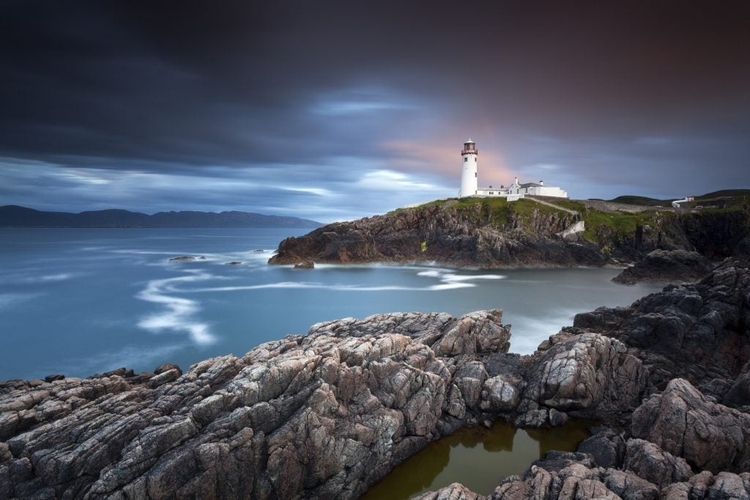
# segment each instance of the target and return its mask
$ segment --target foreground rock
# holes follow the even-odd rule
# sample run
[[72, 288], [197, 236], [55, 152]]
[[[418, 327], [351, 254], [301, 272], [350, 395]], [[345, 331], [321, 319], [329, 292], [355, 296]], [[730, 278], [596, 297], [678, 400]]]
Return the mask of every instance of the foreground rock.
[[624, 270], [611, 281], [626, 284], [633, 284], [641, 282], [658, 282], [669, 283], [694, 282], [708, 274], [713, 267], [710, 261], [698, 252], [681, 250], [655, 250], [633, 266]]
[[[294, 336], [259, 346], [241, 358], [226, 356], [201, 362], [183, 374], [174, 366], [160, 367], [158, 374], [142, 377], [123, 371], [94, 378], [6, 383], [0, 389], [0, 497], [35, 495], [104, 498], [163, 498], [172, 496], [274, 498], [294, 498], [302, 494], [321, 498], [357, 496], [398, 463], [441, 434], [441, 428], [451, 429], [480, 417], [481, 385], [488, 376], [484, 363], [491, 356], [503, 356], [508, 347], [509, 329], [501, 325], [501, 311], [488, 311], [455, 318], [445, 314], [397, 314], [314, 325], [307, 336]], [[444, 412], [450, 402], [451, 413]]]
[[[750, 434], [748, 349], [750, 345], [750, 271], [747, 264], [728, 261], [695, 285], [673, 286], [638, 301], [628, 308], [604, 309], [576, 316], [576, 327], [565, 329], [541, 346], [543, 353], [558, 349], [569, 359], [583, 359], [574, 349], [559, 347], [576, 339], [583, 339], [597, 331], [620, 340], [628, 353], [641, 362], [645, 380], [644, 398], [632, 414], [620, 420], [620, 431], [604, 426], [578, 446], [578, 453], [549, 453], [545, 459], [536, 462], [521, 476], [508, 477], [486, 498], [456, 484], [426, 495], [422, 498], [523, 499], [593, 498], [684, 499], [750, 499]], [[567, 373], [568, 387], [579, 386], [574, 382], [586, 370], [572, 369]], [[606, 379], [608, 361], [596, 364], [599, 381]], [[605, 404], [598, 405], [605, 417], [614, 417]], [[717, 399], [740, 408], [736, 409], [718, 403]], [[705, 394], [690, 382], [701, 384]], [[534, 371], [526, 375], [533, 380]], [[689, 376], [691, 381], [678, 377]]]
[[675, 378], [686, 378], [702, 392], [721, 400], [735, 384], [741, 384], [735, 390], [733, 403], [739, 403], [744, 385], [738, 378], [750, 357], [750, 271], [747, 263], [727, 261], [698, 283], [691, 285], [666, 287], [662, 293], [649, 295], [627, 307], [613, 308], [600, 308], [592, 312], [576, 315], [571, 333], [595, 332], [616, 338], [628, 346], [628, 352], [639, 358], [649, 370], [651, 383], [660, 390], [665, 389], [668, 382]]
[[[241, 358], [226, 356], [200, 362], [183, 373], [176, 365], [162, 365], [152, 374], [137, 374], [123, 369], [86, 379], [50, 377], [49, 381], [11, 381], [0, 384], [0, 498], [22, 497], [151, 498], [354, 498], [429, 442], [464, 426], [486, 424], [499, 417], [523, 426], [557, 426], [574, 417], [594, 418], [605, 423], [573, 453], [551, 452], [522, 475], [505, 479], [490, 496], [495, 499], [538, 498], [747, 498], [750, 494], [750, 418], [741, 404], [748, 389], [750, 348], [750, 269], [736, 262], [726, 262], [698, 284], [667, 288], [626, 308], [599, 310], [576, 317], [575, 325], [548, 339], [532, 357], [507, 354], [510, 335], [499, 310], [475, 312], [458, 318], [445, 314], [396, 313], [316, 324], [305, 336], [291, 336], [259, 346]], [[483, 498], [456, 483], [424, 498]]]

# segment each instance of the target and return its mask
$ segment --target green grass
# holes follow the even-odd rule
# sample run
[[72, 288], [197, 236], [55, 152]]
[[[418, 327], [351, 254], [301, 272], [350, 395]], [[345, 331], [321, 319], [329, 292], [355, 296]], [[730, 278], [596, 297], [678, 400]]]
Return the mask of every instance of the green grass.
[[663, 200], [640, 196], [630, 195], [623, 195], [608, 201], [615, 203], [629, 204], [633, 205], [648, 206], [662, 206], [667, 207], [671, 206], [671, 200]]
[[[554, 208], [526, 199], [509, 202], [504, 198], [494, 197], [471, 197], [451, 200], [449, 204], [444, 202], [444, 210], [454, 210], [478, 221], [503, 230], [516, 216], [523, 221], [530, 219], [535, 214], [557, 214], [568, 216], [568, 214]], [[421, 207], [430, 206], [426, 204]]]
[[[475, 221], [479, 225], [487, 225], [502, 230], [508, 230], [511, 221], [520, 219], [521, 227], [527, 227], [526, 221], [530, 220], [533, 214], [556, 214], [568, 217], [569, 213], [526, 199], [510, 202], [504, 198], [486, 197], [488, 198], [475, 197], [432, 201], [415, 208], [399, 210], [417, 210], [437, 206], [442, 210], [456, 211], [459, 216]], [[611, 241], [610, 237], [628, 238], [633, 236], [639, 227], [647, 226], [660, 227], [666, 222], [685, 216], [671, 211], [650, 210], [637, 213], [616, 212], [612, 213], [597, 210], [592, 207], [587, 208], [583, 201], [561, 200], [554, 202], [557, 206], [580, 213], [585, 223], [583, 237], [592, 242], [601, 245], [606, 249]], [[714, 213], [721, 213], [736, 210], [750, 210], [750, 200], [745, 202], [743, 197], [734, 195], [735, 204], [725, 204], [718, 207], [706, 203], [702, 211], [690, 213], [696, 216], [709, 216]], [[690, 205], [698, 205], [702, 203], [697, 200]]]
[[555, 201], [554, 204], [559, 206], [565, 208], [576, 211], [583, 214], [586, 210], [586, 206], [583, 202], [579, 201], [567, 200], [563, 200]]
[[583, 236], [591, 241], [597, 241], [602, 228], [605, 227], [610, 229], [619, 236], [625, 236], [632, 235], [636, 230], [640, 226], [655, 224], [657, 215], [652, 212], [630, 213], [607, 213], [594, 210], [591, 210], [583, 216], [586, 226]]

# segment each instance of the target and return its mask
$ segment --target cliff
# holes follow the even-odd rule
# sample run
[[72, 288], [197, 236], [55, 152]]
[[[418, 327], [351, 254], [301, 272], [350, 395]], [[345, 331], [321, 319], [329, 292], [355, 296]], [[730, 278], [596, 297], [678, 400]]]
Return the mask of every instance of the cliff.
[[[199, 362], [183, 374], [176, 366], [162, 366], [153, 373], [136, 375], [124, 369], [86, 379], [11, 381], [0, 384], [0, 497], [71, 498], [355, 498], [423, 445], [464, 425], [485, 425], [499, 417], [523, 426], [557, 426], [572, 418], [593, 418], [605, 423], [573, 453], [551, 453], [533, 464], [523, 477], [512, 476], [497, 487], [491, 498], [745, 498], [750, 492], [750, 415], [746, 396], [750, 390], [750, 268], [729, 260], [696, 285], [669, 287], [626, 308], [602, 309], [577, 316], [575, 324], [548, 339], [532, 357], [507, 354], [510, 332], [499, 310], [477, 312], [456, 318], [446, 314], [395, 313], [316, 324], [307, 333], [260, 345], [242, 357], [226, 356]], [[424, 498], [481, 498], [458, 484]]]
[[[611, 208], [605, 201], [599, 204], [559, 200], [552, 206], [529, 199], [509, 203], [502, 199], [470, 198], [434, 202], [415, 208], [403, 209], [381, 216], [323, 226], [304, 236], [284, 239], [269, 264], [288, 264], [306, 261], [338, 263], [435, 261], [460, 266], [477, 266], [491, 268], [534, 266], [600, 266], [609, 263], [637, 262], [653, 250], [677, 250], [696, 251], [710, 259], [747, 254], [750, 249], [750, 212], [743, 208], [681, 214], [636, 206], [637, 211], [628, 212]], [[575, 231], [580, 222], [584, 223], [585, 231]]]

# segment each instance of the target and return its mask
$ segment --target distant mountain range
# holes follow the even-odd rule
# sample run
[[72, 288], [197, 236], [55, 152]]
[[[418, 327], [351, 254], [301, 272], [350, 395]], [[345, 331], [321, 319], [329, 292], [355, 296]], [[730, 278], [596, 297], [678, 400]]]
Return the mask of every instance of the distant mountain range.
[[266, 215], [236, 211], [214, 212], [182, 211], [159, 212], [152, 215], [124, 210], [114, 209], [76, 213], [40, 211], [15, 205], [0, 206], [0, 227], [77, 228], [317, 228], [323, 224], [311, 220], [293, 217]]

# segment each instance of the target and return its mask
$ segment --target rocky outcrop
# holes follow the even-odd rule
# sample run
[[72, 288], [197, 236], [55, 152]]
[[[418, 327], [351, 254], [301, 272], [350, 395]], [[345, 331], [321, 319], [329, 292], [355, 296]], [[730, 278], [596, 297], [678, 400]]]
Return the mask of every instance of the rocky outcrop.
[[[750, 336], [750, 271], [747, 264], [728, 260], [697, 284], [668, 287], [625, 308], [603, 308], [576, 317], [575, 326], [549, 338], [529, 361], [529, 368], [520, 384], [526, 387], [518, 407], [517, 423], [527, 425], [538, 423], [555, 424], [563, 411], [566, 416], [597, 416], [624, 426], [619, 429], [606, 426], [594, 429], [594, 435], [580, 443], [577, 453], [550, 452], [545, 459], [535, 462], [522, 477], [512, 476], [503, 481], [486, 499], [630, 498], [649, 499], [750, 499], [750, 417], [746, 395], [750, 392], [750, 364], [747, 359]], [[470, 495], [453, 484], [426, 498], [448, 498], [453, 494]], [[617, 342], [606, 345], [606, 336]], [[627, 384], [628, 372], [633, 383]], [[548, 417], [555, 410], [556, 419]]]
[[92, 378], [4, 383], [0, 399], [0, 497], [35, 495], [43, 497], [135, 498], [202, 497], [296, 498], [300, 495], [323, 498], [356, 497], [398, 463], [445, 431], [495, 415], [479, 409], [484, 400], [483, 385], [508, 349], [509, 329], [501, 325], [501, 311], [484, 311], [457, 318], [444, 314], [389, 314], [358, 320], [350, 319], [314, 325], [306, 336], [293, 336], [259, 346], [240, 358], [229, 356], [207, 360], [182, 373], [177, 366], [162, 365], [155, 374], [137, 375], [124, 370]]
[[747, 263], [728, 260], [697, 284], [666, 287], [662, 293], [653, 294], [637, 301], [629, 307], [611, 308], [600, 308], [592, 312], [576, 315], [571, 333], [595, 332], [616, 338], [628, 346], [628, 352], [640, 359], [649, 371], [651, 383], [659, 390], [665, 389], [668, 382], [675, 378], [685, 378], [704, 393], [720, 399], [735, 385], [734, 394], [741, 394], [743, 382], [736, 379], [750, 358], [750, 271]]
[[[600, 211], [595, 204], [583, 205], [581, 214], [562, 207], [554, 208], [527, 200], [508, 203], [498, 199], [469, 199], [438, 201], [414, 208], [401, 209], [385, 215], [326, 225], [303, 236], [285, 239], [279, 246], [276, 254], [269, 259], [270, 264], [290, 264], [312, 260], [327, 263], [402, 262], [436, 261], [458, 266], [478, 266], [492, 268], [555, 266], [600, 266], [610, 263], [637, 262], [655, 250], [695, 252], [711, 260], [750, 255], [750, 213], [746, 210], [677, 214], [671, 211], [647, 211], [648, 215], [636, 215], [618, 210]], [[693, 261], [680, 263], [676, 256], [670, 264], [673, 270], [684, 274]], [[637, 279], [636, 269], [627, 274], [622, 279]], [[674, 275], [662, 270], [664, 277], [671, 281]]]
[[713, 267], [710, 261], [698, 252], [681, 250], [655, 250], [631, 267], [625, 269], [617, 276], [612, 281], [624, 284], [634, 284], [640, 282], [652, 282], [675, 283], [696, 281], [709, 273]]
[[643, 403], [634, 413], [631, 427], [633, 435], [649, 440], [671, 454], [685, 458], [690, 465], [700, 470], [706, 470], [716, 473], [723, 471], [744, 472], [750, 470], [750, 415], [738, 411], [710, 401], [688, 382], [682, 379], [675, 379], [670, 381], [665, 391], [653, 396]]
[[523, 413], [515, 423], [520, 426], [560, 425], [565, 422], [568, 414], [579, 418], [597, 418], [609, 421], [617, 421], [637, 407], [646, 386], [647, 375], [640, 360], [628, 353], [625, 344], [598, 334], [587, 333], [575, 336], [559, 335], [552, 340], [557, 343], [544, 352], [538, 353], [528, 372], [523, 400], [519, 408]]
[[438, 261], [460, 266], [504, 267], [515, 266], [555, 266], [604, 265], [606, 258], [598, 247], [575, 234], [563, 237], [564, 231], [576, 223], [576, 217], [565, 211], [548, 208], [526, 200], [531, 206], [530, 213], [517, 213], [508, 208], [496, 208], [480, 203], [473, 204], [437, 203], [420, 208], [400, 210], [389, 214], [348, 222], [330, 224], [317, 229], [304, 236], [284, 239], [279, 246], [278, 252], [268, 261], [272, 264], [291, 264], [307, 260], [335, 263]]

